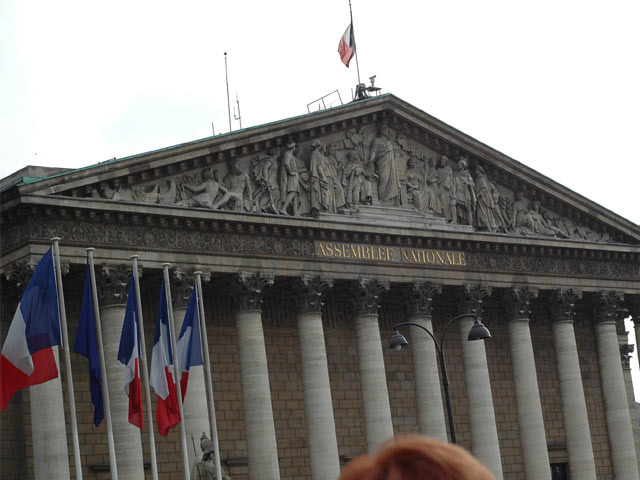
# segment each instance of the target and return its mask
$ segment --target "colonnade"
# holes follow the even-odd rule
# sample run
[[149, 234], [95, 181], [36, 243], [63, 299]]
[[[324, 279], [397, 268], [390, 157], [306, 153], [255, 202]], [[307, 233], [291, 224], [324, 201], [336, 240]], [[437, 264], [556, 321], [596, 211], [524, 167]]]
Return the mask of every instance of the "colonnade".
[[[273, 276], [253, 272], [238, 274], [232, 286], [238, 342], [248, 466], [250, 480], [279, 478], [279, 464], [261, 308], [261, 295], [274, 281]], [[332, 280], [303, 276], [293, 284], [297, 308], [297, 323], [311, 471], [313, 480], [336, 479], [340, 468], [326, 349], [321, 314], [324, 295], [332, 286]], [[529, 323], [529, 306], [539, 293], [534, 289], [517, 286], [503, 296], [509, 313], [507, 325], [523, 464], [527, 479], [551, 479], [548, 450]], [[558, 290], [546, 296], [551, 308], [553, 344], [556, 356], [569, 466], [573, 478], [596, 479], [596, 470], [573, 321], [574, 307], [581, 297], [580, 291]], [[394, 434], [378, 315], [381, 298], [389, 288], [389, 283], [376, 279], [361, 279], [350, 286], [362, 397], [367, 451], [373, 451]], [[596, 340], [613, 470], [616, 479], [638, 479], [638, 466], [615, 322], [624, 298], [614, 292], [600, 292], [598, 305], [594, 312]], [[471, 450], [492, 472], [497, 479], [503, 478], [499, 440], [484, 342], [469, 342], [466, 338], [473, 320], [467, 317], [458, 322], [471, 433]], [[435, 346], [432, 340], [418, 328], [411, 328], [411, 347], [420, 432], [446, 441], [447, 435]], [[127, 402], [120, 376], [116, 374], [108, 377], [120, 478], [142, 478], [143, 464], [139, 430], [126, 422]], [[124, 314], [126, 296], [106, 291], [119, 302], [101, 303], [107, 372], [120, 372], [115, 353]], [[432, 329], [432, 299], [442, 291], [442, 286], [426, 282], [409, 285], [405, 294], [410, 308], [408, 320]], [[188, 435], [199, 435], [208, 424], [203, 376], [193, 372], [189, 384], [191, 402], [184, 403]], [[460, 287], [459, 312], [481, 315], [483, 302], [492, 290], [477, 285]], [[33, 415], [34, 458], [46, 458], [52, 447], [43, 428], [44, 422]], [[42, 386], [50, 391], [46, 397], [31, 393], [31, 412], [45, 411], [49, 393], [60, 390], [59, 380]], [[52, 464], [48, 464], [50, 478], [68, 477], [68, 466], [60, 465], [60, 472], [50, 472]], [[174, 294], [175, 321], [184, 317], [185, 304], [176, 302]], [[64, 433], [64, 419], [59, 415], [58, 434]], [[48, 423], [55, 423], [55, 415], [50, 415]]]

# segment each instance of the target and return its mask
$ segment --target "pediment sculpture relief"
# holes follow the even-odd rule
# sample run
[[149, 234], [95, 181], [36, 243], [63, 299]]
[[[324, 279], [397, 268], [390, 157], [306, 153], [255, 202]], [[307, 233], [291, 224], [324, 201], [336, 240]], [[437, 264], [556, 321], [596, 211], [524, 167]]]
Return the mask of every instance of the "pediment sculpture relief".
[[385, 123], [350, 129], [297, 144], [291, 140], [282, 147], [271, 148], [264, 153], [241, 156], [228, 161], [160, 181], [131, 186], [102, 184], [92, 190], [92, 197], [121, 201], [166, 204], [188, 207], [294, 216], [317, 216], [321, 214], [357, 214], [365, 206], [389, 207], [410, 210], [425, 217], [441, 218], [448, 223], [472, 226], [475, 230], [524, 236], [552, 237], [603, 242], [611, 241], [608, 235], [596, 232], [544, 207], [538, 200], [529, 201], [524, 191], [513, 191], [498, 183], [488, 175], [486, 166], [479, 163], [473, 164], [464, 156], [452, 159], [393, 130]]

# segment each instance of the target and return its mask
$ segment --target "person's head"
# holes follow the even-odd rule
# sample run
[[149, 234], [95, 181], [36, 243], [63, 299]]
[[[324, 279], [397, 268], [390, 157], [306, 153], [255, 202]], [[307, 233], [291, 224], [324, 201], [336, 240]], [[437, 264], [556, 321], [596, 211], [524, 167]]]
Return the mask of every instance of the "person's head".
[[459, 170], [464, 170], [466, 169], [468, 164], [466, 158], [464, 157], [460, 157], [457, 164]]
[[213, 173], [211, 169], [210, 168], [206, 168], [202, 170], [201, 174], [203, 181], [205, 181], [213, 179]]
[[320, 148], [322, 144], [321, 143], [319, 140], [313, 140], [311, 143], [311, 148], [315, 150]]
[[447, 156], [443, 155], [440, 159], [440, 166], [443, 167], [447, 166], [449, 162], [449, 160]]
[[409, 168], [416, 168], [417, 166], [417, 161], [415, 157], [410, 157], [408, 161], [408, 164]]
[[493, 476], [484, 465], [465, 450], [455, 445], [419, 435], [405, 435], [399, 436], [382, 446], [380, 450], [374, 454], [361, 456], [348, 463], [338, 480], [418, 480], [422, 479], [437, 480], [494, 480]]

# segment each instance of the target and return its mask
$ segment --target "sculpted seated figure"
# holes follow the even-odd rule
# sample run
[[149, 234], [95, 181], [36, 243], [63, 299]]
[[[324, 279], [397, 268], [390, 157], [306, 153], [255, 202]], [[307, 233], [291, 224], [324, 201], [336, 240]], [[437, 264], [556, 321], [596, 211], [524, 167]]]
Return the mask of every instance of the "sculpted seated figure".
[[217, 209], [223, 206], [230, 207], [231, 210], [243, 210], [245, 199], [252, 200], [252, 189], [250, 179], [247, 173], [242, 170], [237, 160], [233, 160], [230, 165], [230, 171], [225, 177], [224, 182], [226, 185], [224, 195], [213, 205], [212, 209]]
[[[201, 460], [196, 460], [191, 468], [190, 475], [191, 480], [216, 480], [217, 476], [216, 474], [215, 451], [213, 443], [203, 432], [200, 442], [200, 446], [203, 453]], [[222, 480], [231, 480], [231, 478], [221, 465], [222, 471]]]
[[227, 193], [227, 188], [218, 181], [212, 169], [210, 168], [206, 168], [201, 172], [202, 182], [197, 185], [182, 184], [184, 188], [195, 194], [189, 198], [178, 203], [178, 205], [185, 206], [191, 206], [205, 208], [217, 208], [214, 203], [220, 192]]

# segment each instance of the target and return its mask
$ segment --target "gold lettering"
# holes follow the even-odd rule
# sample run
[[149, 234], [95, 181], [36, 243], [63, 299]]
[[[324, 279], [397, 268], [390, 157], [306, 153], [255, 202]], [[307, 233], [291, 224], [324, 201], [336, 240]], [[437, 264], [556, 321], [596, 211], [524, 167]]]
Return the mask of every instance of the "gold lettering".
[[447, 251], [445, 254], [447, 260], [449, 264], [455, 265], [456, 264], [454, 254], [455, 253]]
[[347, 245], [343, 244], [341, 245], [342, 249], [342, 254], [344, 258], [351, 258], [350, 252]]
[[400, 250], [401, 256], [402, 259], [408, 262], [410, 261], [409, 257], [406, 252], [405, 249], [401, 248]]
[[350, 245], [351, 252], [353, 257], [356, 258], [360, 259], [360, 251], [353, 246], [355, 245]]
[[421, 262], [422, 263], [426, 263], [426, 255], [424, 250], [420, 250]]
[[363, 245], [363, 259], [370, 259], [370, 247], [365, 245], [364, 247]]
[[342, 257], [342, 253], [341, 249], [340, 249], [338, 244], [334, 244], [333, 246], [334, 250], [334, 253], [336, 257]]
[[436, 251], [433, 253], [435, 253], [437, 261], [438, 261], [442, 264], [446, 263], [440, 252]]
[[386, 256], [386, 248], [384, 247], [378, 246], [378, 253], [380, 260], [386, 261], [387, 260], [388, 260]]
[[411, 251], [412, 261], [415, 263], [419, 263], [419, 259], [417, 253], [416, 255], [416, 250], [412, 249]]
[[375, 247], [371, 247], [371, 256], [372, 260], [379, 260], [379, 255], [377, 258], [375, 255], [375, 251], [376, 253]]
[[426, 259], [427, 263], [433, 264], [435, 261], [434, 251], [428, 250], [426, 252]]
[[464, 252], [459, 252], [459, 265], [464, 266], [466, 265], [465, 256]]
[[387, 252], [387, 259], [390, 261], [394, 261], [394, 252], [391, 246], [386, 248]]
[[320, 241], [318, 244], [321, 255], [326, 257], [327, 256], [328, 256], [324, 248], [322, 243]]

